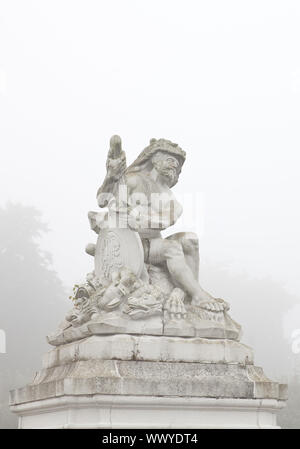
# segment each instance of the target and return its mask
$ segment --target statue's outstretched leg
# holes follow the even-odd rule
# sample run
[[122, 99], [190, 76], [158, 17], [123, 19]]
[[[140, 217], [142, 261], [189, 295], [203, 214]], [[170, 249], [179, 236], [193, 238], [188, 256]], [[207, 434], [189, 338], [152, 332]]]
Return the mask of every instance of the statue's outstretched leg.
[[210, 295], [202, 289], [194, 275], [193, 271], [187, 262], [183, 250], [182, 245], [177, 239], [151, 239], [150, 256], [150, 263], [157, 264], [165, 261], [169, 272], [175, 285], [177, 285], [192, 297], [199, 298], [203, 301], [213, 300], [212, 296]]
[[184, 244], [177, 238], [173, 239], [169, 238], [167, 239], [154, 239], [151, 241], [150, 252], [150, 262], [154, 264], [160, 263], [165, 260], [168, 270], [175, 285], [181, 287], [192, 299], [192, 303], [193, 305], [207, 308], [211, 310], [219, 311], [225, 308], [226, 304], [223, 300], [215, 299], [201, 287], [195, 275], [197, 270], [198, 274], [198, 261], [192, 258], [193, 254], [189, 252], [191, 266], [187, 261], [187, 254], [185, 254], [183, 248]]

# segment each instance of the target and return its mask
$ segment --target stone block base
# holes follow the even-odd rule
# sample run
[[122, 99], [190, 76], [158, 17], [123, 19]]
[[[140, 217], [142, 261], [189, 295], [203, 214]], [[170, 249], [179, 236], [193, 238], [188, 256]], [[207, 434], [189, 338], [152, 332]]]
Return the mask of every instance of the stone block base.
[[90, 396], [65, 396], [12, 406], [12, 410], [19, 415], [19, 428], [25, 429], [32, 428], [55, 429], [53, 428], [112, 429], [122, 428], [131, 429], [189, 429], [228, 428], [259, 429], [276, 428], [276, 414], [279, 409], [284, 406], [284, 402], [270, 399], [243, 399], [160, 397], [105, 395], [94, 395]]
[[13, 390], [10, 394], [11, 410], [19, 416], [20, 428], [62, 428], [66, 427], [97, 428], [261, 428], [276, 427], [276, 411], [284, 406], [287, 393], [286, 386], [268, 379], [261, 368], [254, 365], [252, 350], [247, 346], [231, 340], [195, 338], [115, 335], [111, 336], [93, 336], [52, 349], [44, 356], [42, 369], [36, 374], [33, 381], [25, 387]]

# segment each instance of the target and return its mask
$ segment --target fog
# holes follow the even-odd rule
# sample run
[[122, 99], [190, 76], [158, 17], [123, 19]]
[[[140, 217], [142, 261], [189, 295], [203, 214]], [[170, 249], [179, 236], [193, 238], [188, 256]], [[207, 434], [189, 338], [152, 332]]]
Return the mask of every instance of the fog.
[[[40, 232], [39, 247], [52, 255], [52, 266], [57, 280], [62, 282], [57, 298], [67, 297], [74, 283], [79, 283], [92, 268], [92, 260], [84, 251], [85, 244], [96, 240], [89, 226], [86, 212], [97, 209], [96, 192], [105, 175], [105, 162], [111, 134], [120, 134], [129, 164], [153, 137], [163, 137], [176, 142], [188, 153], [175, 194], [193, 200], [184, 202], [184, 219], [173, 231], [191, 229], [200, 234], [201, 282], [208, 291], [231, 302], [231, 315], [244, 326], [244, 342], [255, 346], [257, 363], [264, 366], [268, 374], [283, 377], [292, 375], [295, 355], [291, 348], [292, 332], [300, 328], [300, 237], [299, 188], [300, 52], [300, 4], [296, 1], [234, 1], [164, 0], [56, 1], [30, 1], [0, 0], [0, 204], [4, 212], [7, 202], [35, 208], [42, 214], [39, 220], [48, 224], [50, 232]], [[58, 298], [48, 323], [44, 315], [42, 322], [47, 329], [40, 328], [30, 350], [36, 354], [29, 367], [29, 374], [39, 367], [40, 338], [62, 319], [66, 304]], [[9, 301], [0, 298], [6, 314], [0, 313], [0, 329], [7, 330], [13, 326], [2, 317], [12, 317], [21, 293], [20, 289], [17, 299]], [[27, 320], [36, 319], [35, 299], [29, 296]], [[20, 349], [19, 358], [25, 363], [24, 348]], [[18, 326], [29, 328], [25, 318]]]

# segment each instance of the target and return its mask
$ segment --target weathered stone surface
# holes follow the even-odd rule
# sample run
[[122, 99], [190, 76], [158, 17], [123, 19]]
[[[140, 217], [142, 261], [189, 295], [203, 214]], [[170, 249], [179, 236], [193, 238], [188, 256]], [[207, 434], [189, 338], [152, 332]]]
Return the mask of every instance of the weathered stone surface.
[[[135, 275], [140, 276], [142, 272], [144, 263], [142, 242], [138, 235], [139, 234], [128, 229], [104, 229], [99, 234], [95, 252], [95, 274], [103, 283], [108, 282], [112, 272], [118, 270], [124, 266], [130, 268]], [[119, 254], [113, 258], [108, 256], [108, 254]]]
[[45, 354], [43, 358], [43, 368], [49, 368], [70, 363], [74, 361], [97, 360], [132, 360], [166, 362], [193, 362], [210, 363], [249, 364], [253, 363], [253, 352], [251, 348], [236, 341], [223, 339], [186, 338], [176, 337], [162, 337], [145, 335], [143, 336], [125, 335], [112, 335], [94, 336], [75, 342], [59, 346]]
[[73, 356], [73, 361], [43, 369], [37, 373], [32, 383], [25, 387], [11, 392], [11, 405], [44, 399], [55, 396], [68, 395], [87, 395], [100, 394], [158, 396], [241, 398], [253, 399], [264, 398], [285, 400], [284, 392], [278, 383], [270, 381], [264, 374], [261, 368], [255, 367], [251, 364], [231, 363], [158, 362], [127, 360], [105, 360], [88, 358], [88, 360], [80, 360], [80, 350]]
[[133, 320], [126, 315], [118, 311], [96, 316], [98, 317], [78, 327], [70, 326], [65, 329], [61, 329], [47, 336], [48, 343], [52, 345], [57, 346], [76, 341], [94, 335], [110, 335], [127, 333], [133, 335], [153, 335], [185, 337], [196, 337], [216, 339], [224, 339], [239, 340], [241, 335], [241, 327], [225, 313], [224, 320], [220, 322], [212, 320], [192, 320], [188, 317], [185, 319], [165, 319], [165, 315], [157, 315], [151, 316], [146, 319], [139, 319]]
[[212, 320], [198, 319], [188, 316], [187, 320], [173, 320], [165, 321], [163, 335], [190, 337], [197, 337], [222, 339], [230, 339], [239, 341], [241, 336], [241, 326], [233, 320], [228, 314], [224, 313], [224, 319], [220, 322]]

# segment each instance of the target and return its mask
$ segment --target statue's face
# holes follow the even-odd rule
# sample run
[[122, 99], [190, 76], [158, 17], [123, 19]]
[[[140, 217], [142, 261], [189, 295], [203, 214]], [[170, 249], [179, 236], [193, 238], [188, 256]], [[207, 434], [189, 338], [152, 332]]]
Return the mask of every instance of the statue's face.
[[159, 152], [154, 155], [152, 161], [153, 165], [159, 174], [167, 180], [168, 185], [175, 185], [178, 180], [179, 175], [181, 170], [181, 165], [177, 158], [167, 153]]

